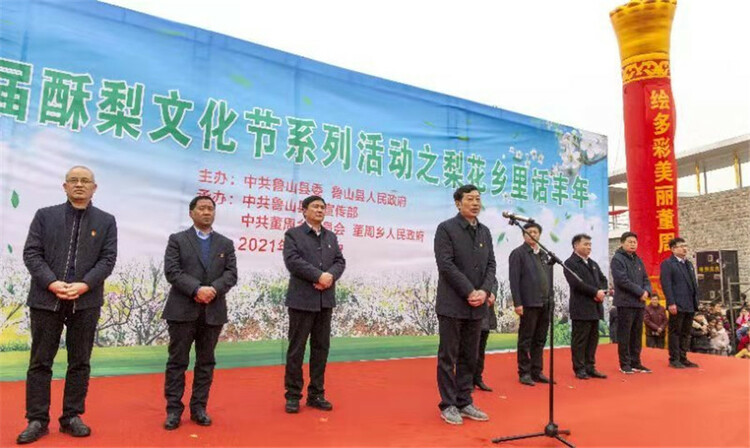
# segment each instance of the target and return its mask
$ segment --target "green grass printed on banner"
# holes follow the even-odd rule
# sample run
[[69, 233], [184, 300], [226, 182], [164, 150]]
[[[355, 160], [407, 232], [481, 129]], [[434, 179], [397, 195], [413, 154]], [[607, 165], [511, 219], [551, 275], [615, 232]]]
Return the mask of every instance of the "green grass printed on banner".
[[[399, 358], [418, 356], [431, 356], [437, 354], [438, 336], [422, 336], [369, 337], [355, 338], [332, 338], [329, 362]], [[140, 346], [95, 348], [92, 357], [92, 376], [111, 376], [163, 372], [167, 357], [167, 347], [163, 344], [158, 346]], [[243, 342], [221, 342], [216, 349], [217, 368], [225, 368], [276, 365], [283, 364], [287, 346], [285, 341], [269, 341]], [[29, 351], [17, 351], [0, 353], [0, 381], [24, 380], [28, 366]], [[515, 348], [516, 343], [516, 334], [492, 334], [488, 343], [488, 350]], [[55, 378], [63, 378], [65, 373], [67, 352], [62, 348], [56, 356], [53, 372]], [[194, 354], [191, 353], [191, 369]]]
[[[433, 356], [437, 353], [438, 335], [422, 336], [366, 337], [358, 338], [332, 338], [329, 358], [330, 362], [400, 358], [420, 356]], [[92, 357], [92, 376], [113, 376], [164, 372], [167, 355], [167, 348], [164, 344], [157, 346], [142, 346], [95, 348]], [[251, 367], [283, 364], [287, 345], [285, 341], [269, 341], [243, 342], [225, 342], [218, 344], [216, 352], [217, 368]], [[15, 381], [25, 379], [29, 356], [29, 351], [0, 352], [0, 381]], [[495, 350], [516, 349], [517, 334], [505, 334], [491, 333], [488, 342], [487, 351]], [[56, 356], [53, 371], [54, 378], [63, 378], [65, 373], [67, 352], [62, 348]], [[607, 343], [609, 338], [601, 338], [600, 343]], [[191, 352], [191, 370], [194, 356]]]

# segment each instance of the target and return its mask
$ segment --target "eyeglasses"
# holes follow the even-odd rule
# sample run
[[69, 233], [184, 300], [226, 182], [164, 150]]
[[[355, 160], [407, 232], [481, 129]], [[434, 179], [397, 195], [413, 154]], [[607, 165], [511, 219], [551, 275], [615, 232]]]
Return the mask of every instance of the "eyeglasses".
[[74, 185], [79, 183], [83, 185], [88, 185], [92, 183], [93, 183], [93, 181], [87, 178], [80, 178], [82, 179], [74, 178], [68, 178], [70, 179], [66, 179], [66, 183]]

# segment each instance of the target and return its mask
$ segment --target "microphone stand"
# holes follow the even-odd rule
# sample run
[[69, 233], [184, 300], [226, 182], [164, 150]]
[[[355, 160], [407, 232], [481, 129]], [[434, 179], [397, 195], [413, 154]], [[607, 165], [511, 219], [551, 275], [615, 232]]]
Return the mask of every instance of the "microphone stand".
[[[549, 329], [550, 345], [549, 370], [550, 374], [549, 391], [549, 421], [542, 432], [531, 433], [497, 438], [492, 439], [492, 443], [497, 443], [539, 437], [547, 437], [556, 439], [571, 448], [575, 448], [575, 446], [560, 435], [570, 435], [570, 430], [566, 430], [560, 429], [554, 420], [554, 325], [553, 319], [555, 306], [554, 297], [552, 293], [549, 311]], [[567, 267], [561, 260], [527, 232], [515, 217], [510, 217], [509, 225], [515, 225], [521, 229], [524, 235], [535, 241], [538, 246], [548, 258], [548, 264], [552, 265], [558, 264], [575, 278], [582, 282], [581, 278], [574, 272]]]

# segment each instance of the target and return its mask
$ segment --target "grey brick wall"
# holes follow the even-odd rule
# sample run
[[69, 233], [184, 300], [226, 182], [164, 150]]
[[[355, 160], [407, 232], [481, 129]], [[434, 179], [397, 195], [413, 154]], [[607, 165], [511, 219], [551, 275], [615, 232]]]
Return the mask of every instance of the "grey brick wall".
[[[692, 254], [698, 251], [709, 250], [738, 250], [740, 282], [750, 282], [750, 187], [690, 197], [680, 197], [678, 201], [679, 209], [679, 215], [680, 235], [687, 240]], [[610, 258], [619, 246], [619, 239], [609, 239], [609, 250]], [[745, 286], [743, 290], [749, 288]]]

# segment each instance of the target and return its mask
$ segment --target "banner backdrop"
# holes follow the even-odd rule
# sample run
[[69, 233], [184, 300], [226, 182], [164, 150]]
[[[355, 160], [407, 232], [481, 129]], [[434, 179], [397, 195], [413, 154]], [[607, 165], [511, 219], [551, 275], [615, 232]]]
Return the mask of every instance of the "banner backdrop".
[[[38, 208], [65, 201], [61, 186], [67, 168], [80, 163], [94, 169], [98, 188], [93, 203], [116, 216], [119, 229], [119, 258], [114, 274], [110, 277], [96, 343], [101, 346], [162, 344], [167, 336], [160, 315], [168, 288], [161, 265], [168, 235], [189, 226], [188, 201], [198, 193], [211, 195], [218, 204], [215, 228], [235, 241], [240, 272], [239, 283], [229, 296], [229, 320], [222, 341], [284, 339], [287, 317], [283, 302], [288, 277], [282, 261], [283, 231], [301, 222], [300, 201], [309, 194], [320, 194], [329, 202], [325, 224], [339, 236], [348, 267], [338, 286], [333, 328], [334, 336], [434, 335], [437, 327], [434, 305], [437, 274], [432, 242], [437, 224], [456, 214], [451, 192], [462, 183], [473, 183], [481, 189], [485, 208], [479, 218], [492, 230], [498, 262], [500, 331], [514, 331], [517, 320], [511, 309], [507, 279], [509, 251], [522, 242], [520, 232], [500, 217], [503, 209], [534, 216], [544, 227], [543, 241], [564, 259], [570, 252], [570, 238], [581, 231], [594, 236], [594, 258], [607, 269], [607, 195], [606, 138], [597, 134], [338, 68], [236, 39], [95, 2], [3, 1], [0, 7], [0, 106], [2, 274], [2, 343], [24, 348], [28, 340], [24, 305], [29, 280], [21, 258], [29, 223]], [[557, 271], [558, 316], [567, 310], [567, 284]]]

